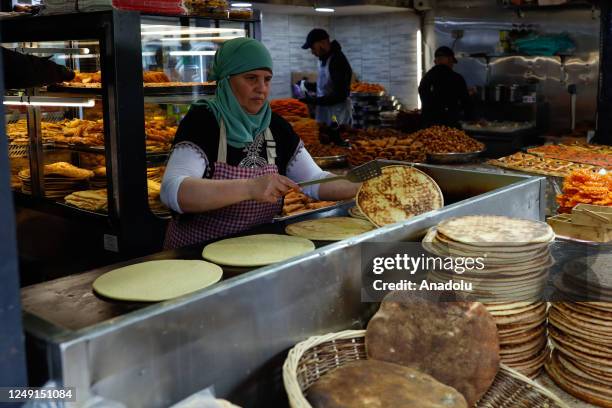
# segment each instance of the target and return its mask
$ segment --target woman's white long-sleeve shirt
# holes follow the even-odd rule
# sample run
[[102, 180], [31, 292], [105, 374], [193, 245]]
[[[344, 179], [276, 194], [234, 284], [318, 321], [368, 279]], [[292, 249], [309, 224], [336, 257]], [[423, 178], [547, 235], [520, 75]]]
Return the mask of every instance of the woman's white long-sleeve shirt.
[[[204, 175], [209, 165], [207, 157], [200, 147], [190, 142], [181, 142], [175, 146], [169, 158], [162, 182], [160, 197], [162, 202], [177, 213], [182, 213], [178, 200], [178, 192], [182, 182], [189, 177], [201, 179]], [[323, 171], [314, 161], [301, 142], [298, 146], [297, 151], [287, 165], [287, 177], [298, 183], [304, 181], [312, 180], [327, 177], [330, 173]], [[314, 199], [319, 199], [319, 190], [320, 184], [304, 187], [303, 192]]]

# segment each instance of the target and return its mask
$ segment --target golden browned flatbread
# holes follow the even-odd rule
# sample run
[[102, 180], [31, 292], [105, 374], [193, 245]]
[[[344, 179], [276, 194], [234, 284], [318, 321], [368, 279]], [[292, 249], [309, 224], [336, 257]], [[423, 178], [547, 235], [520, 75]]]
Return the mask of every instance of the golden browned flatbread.
[[382, 169], [382, 175], [364, 182], [357, 195], [357, 205], [362, 213], [373, 223], [378, 226], [382, 226], [402, 221], [423, 213], [441, 208], [444, 204], [442, 192], [434, 180], [426, 174], [410, 166], [389, 166]]
[[444, 220], [437, 227], [437, 231], [453, 241], [479, 246], [500, 246], [500, 244], [511, 246], [521, 246], [530, 244], [551, 242], [555, 236], [553, 230], [548, 224], [538, 221], [491, 215], [472, 215]]
[[101, 189], [99, 190], [89, 190], [73, 192], [65, 197], [66, 204], [67, 203], [83, 209], [91, 211], [107, 211], [107, 193], [106, 189]]
[[[57, 163], [48, 164], [44, 166], [44, 176], [54, 175], [79, 180], [83, 180], [88, 179], [94, 176], [94, 172], [90, 170], [80, 168], [66, 162], [55, 162]], [[19, 172], [19, 177], [23, 179], [26, 178], [30, 178], [30, 169], [26, 169]]]
[[421, 298], [408, 293], [392, 292], [383, 301], [379, 310], [369, 322], [366, 333], [366, 347], [369, 358], [391, 362], [413, 368], [428, 374], [443, 383], [453, 387], [462, 393], [471, 408], [486, 392], [493, 382], [499, 368], [500, 358], [500, 349], [496, 325], [493, 318], [481, 303], [471, 302], [443, 302], [438, 299], [432, 300]]
[[377, 360], [358, 360], [346, 364], [324, 375], [308, 390], [307, 399], [314, 408], [370, 408], [374, 407], [389, 408], [393, 407], [416, 408], [467, 408], [467, 404], [463, 396], [453, 388], [439, 382], [431, 376], [410, 368]]

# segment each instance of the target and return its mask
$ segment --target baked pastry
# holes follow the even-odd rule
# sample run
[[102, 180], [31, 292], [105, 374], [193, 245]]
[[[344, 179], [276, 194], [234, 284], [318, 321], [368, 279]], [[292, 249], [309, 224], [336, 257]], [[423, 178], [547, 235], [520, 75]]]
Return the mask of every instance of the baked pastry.
[[428, 299], [405, 292], [391, 292], [383, 301], [379, 310], [369, 322], [366, 333], [366, 347], [369, 358], [403, 365], [430, 375], [439, 381], [456, 389], [464, 396], [469, 406], [473, 406], [486, 392], [492, 384], [499, 369], [500, 357], [500, 349], [496, 325], [492, 316], [480, 302], [447, 302], [442, 299]]
[[426, 408], [467, 408], [466, 400], [458, 391], [449, 386], [445, 385], [428, 375], [407, 367], [376, 360], [358, 360], [346, 364], [324, 375], [308, 390], [307, 399], [314, 408], [364, 408], [379, 407]]

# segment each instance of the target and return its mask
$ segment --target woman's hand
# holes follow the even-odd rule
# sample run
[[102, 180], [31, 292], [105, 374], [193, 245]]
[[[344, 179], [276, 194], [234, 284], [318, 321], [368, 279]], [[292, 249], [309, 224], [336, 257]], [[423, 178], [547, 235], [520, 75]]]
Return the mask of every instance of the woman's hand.
[[260, 202], [276, 203], [279, 199], [285, 195], [289, 190], [293, 189], [300, 192], [301, 188], [297, 184], [287, 177], [277, 174], [268, 174], [263, 176], [248, 180], [248, 190], [250, 199]]

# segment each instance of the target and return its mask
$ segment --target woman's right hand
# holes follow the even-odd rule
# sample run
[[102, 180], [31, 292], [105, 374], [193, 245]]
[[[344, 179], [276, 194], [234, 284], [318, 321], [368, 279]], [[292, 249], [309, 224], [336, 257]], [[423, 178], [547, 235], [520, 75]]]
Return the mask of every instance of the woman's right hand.
[[252, 179], [249, 179], [248, 184], [249, 195], [250, 199], [260, 202], [275, 203], [286, 194], [289, 190], [294, 189], [300, 192], [301, 188], [297, 184], [287, 177], [274, 173], [276, 174], [267, 174], [263, 176]]

